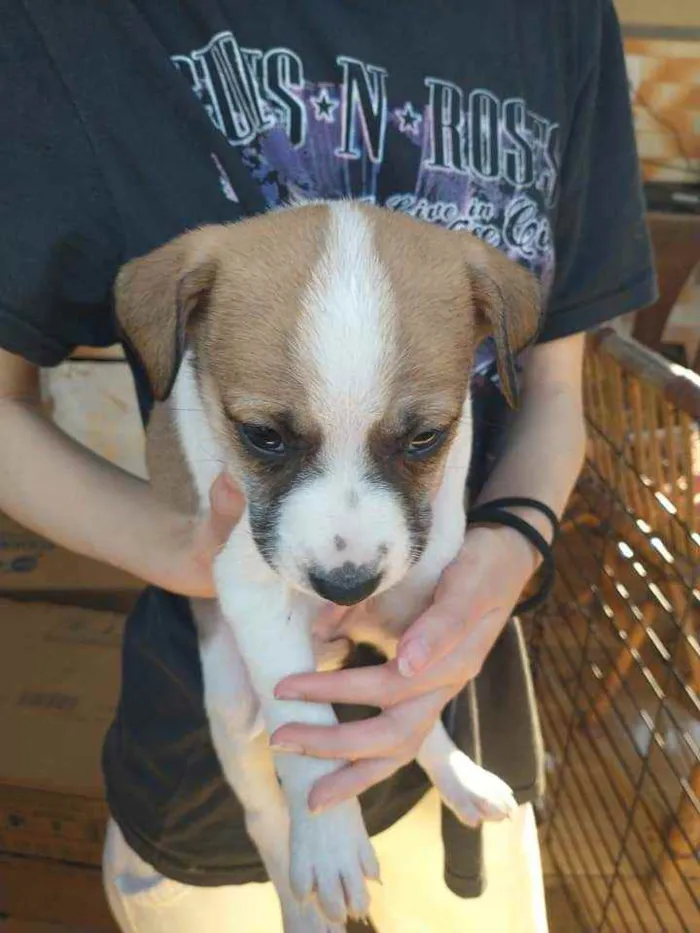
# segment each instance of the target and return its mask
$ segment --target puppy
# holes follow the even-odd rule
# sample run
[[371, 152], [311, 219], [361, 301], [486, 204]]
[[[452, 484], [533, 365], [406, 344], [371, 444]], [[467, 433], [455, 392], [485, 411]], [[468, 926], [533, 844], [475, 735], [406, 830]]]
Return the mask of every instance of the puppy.
[[[329, 725], [336, 721], [332, 706], [274, 699], [274, 686], [288, 674], [311, 671], [325, 661], [314, 649], [314, 621], [326, 601], [349, 606], [372, 597], [376, 624], [362, 623], [363, 613], [350, 613], [342, 635], [351, 641], [372, 643], [391, 659], [401, 633], [426, 608], [443, 569], [457, 554], [465, 533], [464, 493], [472, 443], [469, 386], [475, 347], [492, 336], [504, 393], [513, 393], [513, 356], [537, 330], [539, 293], [535, 280], [523, 269], [467, 232], [452, 232], [380, 208], [342, 201], [296, 206], [242, 222], [198, 229], [123, 267], [116, 284], [116, 309], [124, 335], [144, 365], [157, 403], [149, 429], [148, 459], [153, 485], [173, 503], [206, 511], [211, 483], [224, 468], [245, 490], [247, 510], [214, 563], [218, 601], [195, 601], [207, 714], [223, 771], [245, 809], [248, 829], [279, 895], [286, 933], [339, 933], [349, 916], [368, 915], [367, 879], [377, 878], [378, 868], [356, 799], [312, 815], [307, 802], [313, 784], [340, 764], [287, 753], [271, 754], [267, 736], [289, 721]], [[505, 817], [516, 806], [509, 787], [457, 750], [440, 723], [422, 744], [418, 761], [456, 816], [468, 824]]]

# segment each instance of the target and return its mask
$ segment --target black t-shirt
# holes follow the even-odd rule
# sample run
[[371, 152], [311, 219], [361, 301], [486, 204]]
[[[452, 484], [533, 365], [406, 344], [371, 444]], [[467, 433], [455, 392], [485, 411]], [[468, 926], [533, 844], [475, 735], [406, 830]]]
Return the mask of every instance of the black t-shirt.
[[[120, 264], [199, 224], [232, 221], [264, 210], [293, 196], [362, 198], [455, 229], [470, 229], [533, 270], [541, 279], [547, 310], [541, 341], [570, 335], [654, 300], [654, 288], [618, 24], [610, 0], [418, 0], [399, 4], [374, 0], [272, 0], [264, 5], [231, 0], [70, 0], [4, 0], [0, 22], [0, 345], [44, 367], [60, 363], [76, 345], [107, 346], [116, 340], [110, 289]], [[103, 756], [110, 806], [132, 846], [167, 875], [198, 884], [232, 883], [264, 877], [211, 746], [204, 710], [196, 639], [187, 601], [149, 588], [126, 626], [122, 698]], [[489, 427], [500, 398], [489, 345], [483, 345], [475, 376], [477, 487], [496, 450]], [[412, 765], [364, 800], [372, 831], [386, 827], [410, 807], [425, 789], [422, 774]], [[508, 708], [498, 684], [502, 657], [485, 689], [489, 709]], [[135, 373], [144, 416], [151, 405], [139, 370]], [[510, 723], [516, 747], [518, 709], [493, 722]]]

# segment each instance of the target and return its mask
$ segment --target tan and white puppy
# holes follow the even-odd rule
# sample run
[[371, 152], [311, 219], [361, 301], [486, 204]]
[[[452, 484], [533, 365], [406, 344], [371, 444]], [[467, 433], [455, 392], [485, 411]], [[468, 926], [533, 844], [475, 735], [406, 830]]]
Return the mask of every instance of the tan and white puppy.
[[[512, 391], [513, 355], [537, 331], [539, 294], [535, 280], [519, 266], [466, 232], [451, 232], [398, 214], [349, 201], [301, 205], [230, 225], [206, 227], [186, 234], [123, 269], [116, 284], [117, 313], [126, 338], [143, 362], [158, 402], [149, 429], [149, 462], [154, 486], [181, 506], [191, 490], [194, 508], [207, 510], [210, 486], [223, 468], [244, 488], [248, 508], [214, 564], [218, 601], [196, 601], [206, 705], [214, 741], [225, 775], [245, 808], [248, 828], [280, 896], [286, 933], [342, 931], [347, 915], [365, 916], [369, 907], [366, 881], [379, 871], [356, 800], [312, 816], [306, 803], [313, 783], [339, 763], [271, 752], [266, 737], [285, 722], [334, 723], [331, 706], [274, 699], [274, 686], [288, 674], [313, 670], [325, 660], [314, 653], [313, 622], [325, 600], [350, 606], [371, 596], [381, 625], [358, 627], [351, 612], [344, 637], [373, 644], [392, 657], [399, 636], [428, 603], [443, 569], [456, 556], [465, 532], [464, 493], [471, 448], [469, 382], [476, 345], [487, 336], [494, 337], [503, 388]], [[434, 727], [417, 758], [450, 808], [467, 824], [504, 817], [515, 805], [509, 787], [456, 749], [441, 725]]]

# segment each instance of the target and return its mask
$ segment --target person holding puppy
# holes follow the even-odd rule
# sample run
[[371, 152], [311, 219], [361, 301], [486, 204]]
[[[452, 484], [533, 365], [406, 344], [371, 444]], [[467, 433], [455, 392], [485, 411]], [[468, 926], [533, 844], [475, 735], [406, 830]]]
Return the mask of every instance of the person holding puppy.
[[[278, 686], [279, 696], [343, 704], [347, 721], [329, 729], [286, 725], [274, 741], [353, 763], [318, 783], [311, 803], [322, 807], [362, 793], [366, 821], [387, 851], [387, 871], [398, 877], [428, 849], [397, 844], [427, 786], [413, 760], [420, 743], [443, 710], [457, 744], [480, 748], [483, 761], [513, 787], [522, 806], [507, 833], [513, 869], [531, 878], [529, 901], [518, 903], [514, 931], [546, 930], [532, 806], [542, 793], [540, 740], [522, 639], [511, 615], [550, 541], [583, 462], [585, 436], [581, 391], [584, 331], [654, 300], [655, 293], [619, 29], [610, 0], [413, 4], [307, 2], [260, 8], [236, 2], [61, 4], [9, 0], [0, 45], [5, 123], [0, 149], [2, 173], [0, 287], [0, 509], [57, 543], [135, 574], [148, 584], [125, 629], [123, 695], [103, 755], [112, 818], [105, 862], [107, 891], [123, 931], [255, 931], [255, 898], [273, 896], [243, 825], [240, 807], [221, 774], [204, 713], [196, 636], [187, 597], [213, 597], [212, 559], [243, 511], [242, 497], [224, 475], [212, 486], [210, 515], [203, 519], [165, 507], [144, 483], [88, 453], [52, 426], [38, 409], [38, 369], [62, 362], [77, 345], [108, 346], [117, 340], [111, 288], [121, 266], [195, 226], [231, 222], [301, 198], [356, 198], [454, 229], [469, 230], [532, 271], [541, 283], [546, 316], [536, 344], [519, 362], [519, 406], [508, 409], [488, 343], [481, 348], [474, 373], [475, 449], [468, 496], [476, 504], [523, 498], [469, 528], [459, 557], [443, 575], [431, 606], [403, 636], [396, 661], [289, 678]], [[442, 904], [441, 933], [463, 928], [483, 887], [479, 834], [443, 821], [446, 884], [426, 888], [424, 929]], [[379, 933], [401, 929], [400, 890], [386, 888], [376, 908]], [[153, 405], [144, 374], [135, 358], [133, 366], [144, 419]], [[382, 714], [358, 723], [367, 705]]]

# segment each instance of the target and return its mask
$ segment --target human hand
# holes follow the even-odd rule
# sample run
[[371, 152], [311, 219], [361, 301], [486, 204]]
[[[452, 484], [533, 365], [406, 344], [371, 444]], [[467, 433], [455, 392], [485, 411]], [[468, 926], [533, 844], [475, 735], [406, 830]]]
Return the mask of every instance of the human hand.
[[172, 585], [166, 584], [166, 588], [174, 592], [191, 597], [210, 598], [216, 596], [212, 571], [214, 559], [220, 548], [225, 544], [244, 511], [245, 501], [242, 492], [225, 473], [220, 473], [210, 491], [210, 512], [203, 518], [192, 518], [182, 519], [173, 537], [174, 555], [169, 563]]
[[[513, 530], [503, 527], [476, 527], [468, 531], [458, 557], [446, 569], [435, 592], [434, 601], [401, 638], [395, 660], [376, 667], [293, 675], [280, 682], [275, 693], [280, 698], [329, 703], [367, 704], [381, 708], [381, 713], [372, 719], [326, 727], [289, 723], [275, 731], [270, 744], [283, 751], [347, 761], [347, 765], [318, 781], [309, 798], [310, 809], [321, 810], [359, 794], [416, 757], [418, 749], [446, 705], [479, 671], [510, 615], [537, 563], [529, 543]], [[360, 607], [349, 611], [371, 611], [371, 607]]]

